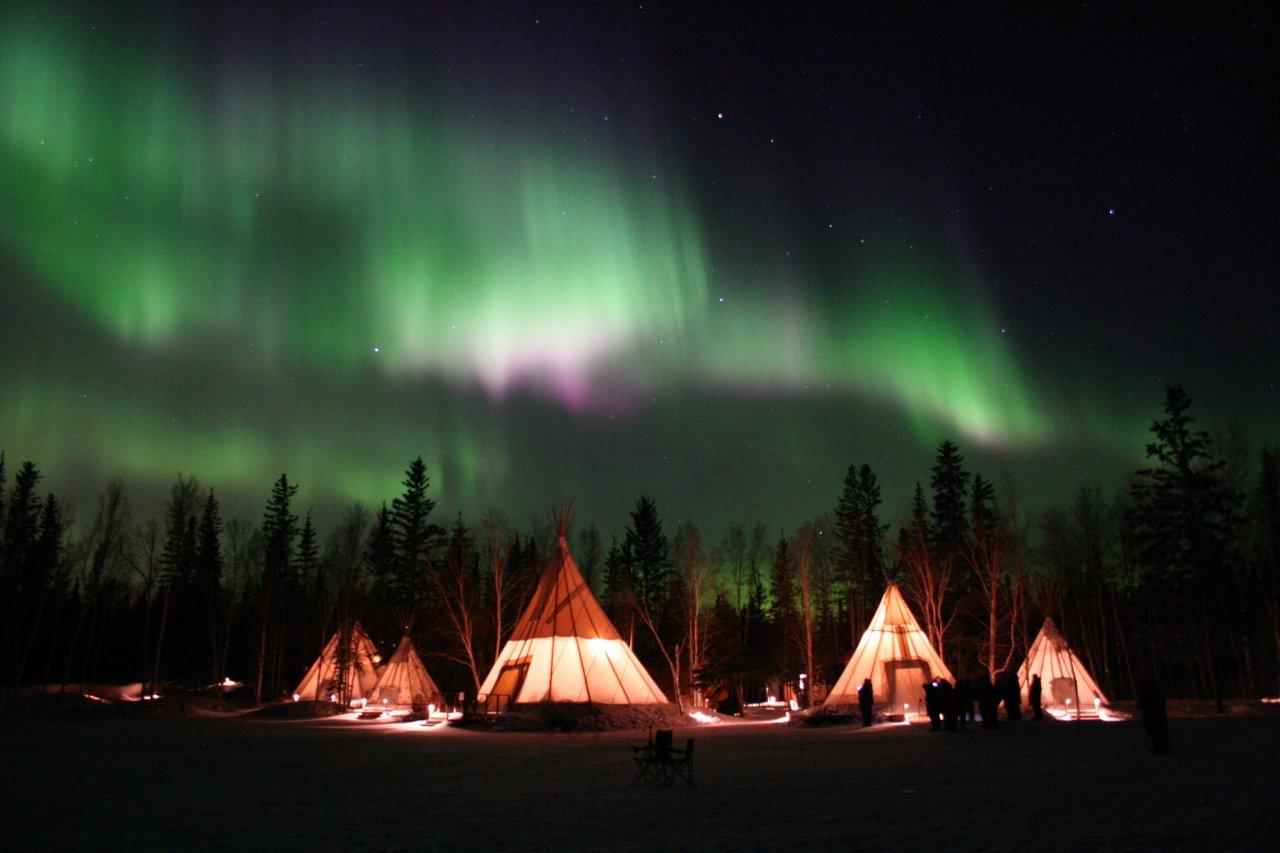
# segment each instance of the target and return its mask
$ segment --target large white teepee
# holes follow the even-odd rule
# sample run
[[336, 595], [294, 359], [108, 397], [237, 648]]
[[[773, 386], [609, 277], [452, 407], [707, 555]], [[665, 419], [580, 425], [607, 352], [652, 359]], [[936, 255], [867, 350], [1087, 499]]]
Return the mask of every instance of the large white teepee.
[[[334, 634], [294, 691], [295, 699], [301, 701], [310, 700], [335, 701], [344, 693], [338, 679], [338, 651], [341, 631]], [[379, 671], [375, 658], [377, 654], [375, 647], [358, 622], [353, 625], [350, 635], [351, 654], [345, 675], [347, 702], [366, 697], [378, 681]]]
[[547, 701], [558, 702], [614, 704], [666, 704], [667, 699], [611, 623], [578, 570], [567, 546], [563, 520], [556, 550], [516, 627], [477, 694], [488, 710], [506, 710], [510, 705]]
[[431, 704], [443, 706], [443, 696], [426, 669], [409, 636], [405, 634], [393, 655], [383, 668], [382, 673], [369, 695], [368, 704], [376, 707], [397, 708], [417, 708], [424, 709]]
[[923, 685], [932, 678], [941, 676], [953, 681], [953, 676], [933, 647], [911, 612], [897, 586], [890, 584], [851, 658], [823, 704], [828, 707], [856, 705], [858, 701], [857, 691], [866, 678], [871, 680], [875, 704], [896, 709], [908, 704], [913, 711], [924, 694]]
[[1047, 708], [1057, 708], [1090, 714], [1095, 710], [1095, 699], [1105, 706], [1108, 700], [1092, 677], [1071, 649], [1051, 618], [1046, 618], [1028, 652], [1026, 660], [1018, 673], [1024, 702], [1028, 700], [1031, 677], [1038, 674], [1041, 678], [1042, 692], [1042, 705]]

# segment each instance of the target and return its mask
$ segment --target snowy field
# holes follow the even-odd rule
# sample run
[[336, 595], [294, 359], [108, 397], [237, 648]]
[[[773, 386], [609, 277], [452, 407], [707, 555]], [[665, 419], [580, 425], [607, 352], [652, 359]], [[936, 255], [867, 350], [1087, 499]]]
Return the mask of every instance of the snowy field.
[[1173, 720], [1174, 755], [1152, 756], [1139, 723], [1025, 723], [991, 732], [929, 733], [923, 725], [800, 729], [778, 725], [719, 725], [676, 732], [696, 739], [697, 787], [632, 788], [629, 745], [644, 734], [500, 734], [382, 723], [146, 719], [64, 722], [0, 719], [2, 836], [10, 849], [20, 844], [172, 847], [370, 849], [422, 847], [733, 848], [850, 845], [915, 849], [933, 841], [947, 848], [1270, 847], [1280, 827], [1280, 718]]

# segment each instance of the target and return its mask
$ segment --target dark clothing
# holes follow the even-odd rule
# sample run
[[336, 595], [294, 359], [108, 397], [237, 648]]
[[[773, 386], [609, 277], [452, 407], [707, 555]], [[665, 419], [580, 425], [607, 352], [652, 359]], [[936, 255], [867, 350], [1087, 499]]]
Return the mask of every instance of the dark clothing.
[[941, 716], [943, 717], [945, 730], [952, 731], [957, 731], [956, 710], [954, 704], [954, 689], [947, 679], [938, 679], [938, 698]]
[[1034, 675], [1029, 690], [1029, 702], [1034, 720], [1041, 720], [1043, 716], [1041, 701], [1042, 699], [1042, 683], [1039, 675]]
[[930, 731], [942, 731], [941, 721], [942, 709], [940, 700], [938, 683], [930, 681], [924, 684], [926, 711], [931, 723]]
[[998, 711], [999, 698], [992, 683], [985, 677], [980, 677], [976, 685], [976, 692], [982, 719], [982, 728], [991, 729], [998, 727], [997, 711]]
[[872, 725], [874, 721], [873, 689], [870, 679], [866, 679], [857, 691], [859, 706], [862, 718], [862, 723], [864, 727], [868, 727]]
[[1021, 721], [1020, 688], [1016, 676], [1011, 672], [1005, 672], [998, 678], [998, 691], [1005, 705], [1006, 717], [1009, 721]]
[[1162, 754], [1170, 751], [1169, 733], [1166, 700], [1161, 691], [1153, 683], [1146, 682], [1139, 688], [1138, 707], [1142, 714], [1144, 727], [1152, 741], [1152, 753]]

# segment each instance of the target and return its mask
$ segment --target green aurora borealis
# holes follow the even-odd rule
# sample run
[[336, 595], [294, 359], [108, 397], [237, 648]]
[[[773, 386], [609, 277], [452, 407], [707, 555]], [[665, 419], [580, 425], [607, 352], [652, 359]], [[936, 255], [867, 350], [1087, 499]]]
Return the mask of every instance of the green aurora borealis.
[[[1132, 461], [1158, 393], [1138, 399], [1104, 390], [1086, 399], [1022, 356], [975, 268], [926, 234], [882, 234], [872, 255], [851, 235], [834, 265], [775, 272], [755, 258], [772, 247], [738, 245], [736, 257], [712, 232], [698, 167], [645, 140], [659, 118], [631, 138], [566, 131], [513, 108], [509, 116], [478, 118], [466, 109], [465, 89], [444, 74], [433, 91], [431, 65], [400, 89], [335, 64], [268, 61], [190, 50], [197, 36], [174, 21], [117, 20], [99, 30], [78, 17], [6, 5], [0, 12], [0, 243], [8, 313], [0, 372], [0, 442], [11, 458], [36, 458], [56, 486], [75, 493], [74, 472], [121, 476], [154, 491], [180, 469], [253, 507], [280, 469], [301, 483], [308, 503], [388, 499], [408, 458], [424, 455], [445, 510], [475, 512], [495, 503], [519, 518], [576, 495], [590, 516], [613, 517], [643, 489], [712, 524], [729, 518], [794, 520], [829, 507], [848, 462], [880, 464], [895, 496], [926, 472], [931, 445], [948, 434], [995, 468], [1046, 470], [1036, 455], [1071, 448], [1056, 470], [1069, 481], [1075, 453]], [[725, 472], [742, 459], [774, 485], [756, 500], [750, 476]]]

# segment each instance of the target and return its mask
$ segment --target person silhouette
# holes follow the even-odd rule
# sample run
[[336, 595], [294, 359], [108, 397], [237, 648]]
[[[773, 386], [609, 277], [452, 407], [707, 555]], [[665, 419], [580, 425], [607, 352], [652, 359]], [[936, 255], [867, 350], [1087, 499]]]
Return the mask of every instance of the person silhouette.
[[930, 731], [942, 731], [941, 723], [942, 713], [939, 680], [936, 678], [924, 684], [926, 712], [930, 720]]
[[861, 714], [863, 727], [868, 727], [872, 725], [874, 720], [873, 714], [874, 704], [873, 688], [871, 680], [868, 677], [857, 690], [858, 702]]
[[1032, 714], [1034, 720], [1041, 720], [1043, 716], [1042, 706], [1041, 702], [1042, 698], [1042, 683], [1039, 674], [1034, 674], [1029, 689], [1028, 699]]

